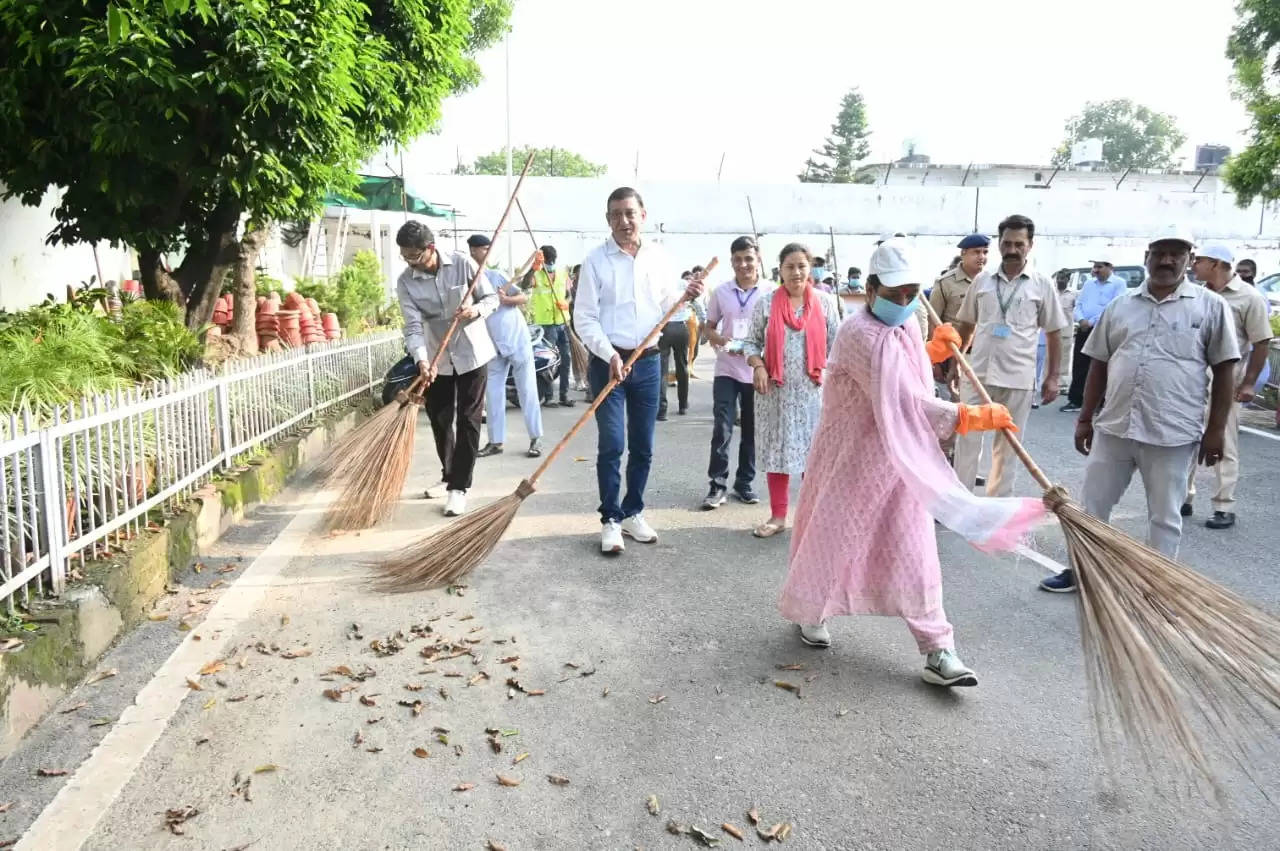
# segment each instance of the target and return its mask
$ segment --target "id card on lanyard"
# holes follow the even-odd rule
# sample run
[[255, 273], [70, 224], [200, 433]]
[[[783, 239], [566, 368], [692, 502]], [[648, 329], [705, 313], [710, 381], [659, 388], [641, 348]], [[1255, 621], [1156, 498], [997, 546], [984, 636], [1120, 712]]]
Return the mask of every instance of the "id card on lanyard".
[[999, 279], [995, 280], [997, 300], [1001, 316], [1001, 322], [993, 327], [992, 332], [993, 336], [1000, 339], [1011, 337], [1012, 329], [1007, 320], [1007, 311], [1012, 304], [1022, 284], [1021, 275], [1013, 284], [1012, 288], [1007, 298], [1003, 298], [1001, 294], [1001, 283]]
[[749, 333], [751, 312], [748, 308], [759, 288], [759, 284], [744, 294], [739, 287], [735, 286], [731, 288], [739, 307], [739, 311], [731, 323], [731, 337], [737, 339], [743, 338]]

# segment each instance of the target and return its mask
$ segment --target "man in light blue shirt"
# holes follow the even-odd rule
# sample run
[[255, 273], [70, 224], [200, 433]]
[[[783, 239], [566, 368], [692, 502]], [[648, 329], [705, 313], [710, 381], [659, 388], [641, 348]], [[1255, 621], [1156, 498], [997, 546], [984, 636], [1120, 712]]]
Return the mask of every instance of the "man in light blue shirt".
[[[519, 404], [523, 412], [530, 440], [529, 457], [541, 456], [542, 422], [530, 334], [521, 307], [529, 298], [515, 282], [509, 282], [496, 270], [486, 269], [486, 275], [498, 294], [501, 306], [485, 320], [497, 354], [488, 364], [486, 395], [487, 424], [489, 443], [477, 453], [477, 457], [489, 457], [504, 452], [506, 417], [506, 379], [509, 371], [514, 373]], [[471, 255], [477, 264], [483, 266], [490, 246], [490, 238], [481, 234], [472, 234], [467, 241]]]
[[1085, 282], [1076, 301], [1073, 316], [1076, 326], [1073, 351], [1072, 376], [1067, 402], [1060, 410], [1064, 412], [1078, 412], [1081, 408], [1091, 359], [1083, 351], [1092, 329], [1098, 321], [1106, 307], [1127, 289], [1125, 279], [1114, 273], [1114, 263], [1105, 258], [1092, 261], [1093, 277]]

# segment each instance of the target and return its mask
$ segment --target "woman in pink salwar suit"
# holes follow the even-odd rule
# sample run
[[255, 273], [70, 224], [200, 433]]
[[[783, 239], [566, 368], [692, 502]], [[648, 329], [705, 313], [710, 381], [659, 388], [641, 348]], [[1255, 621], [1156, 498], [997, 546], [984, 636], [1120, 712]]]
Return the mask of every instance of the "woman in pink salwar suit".
[[[926, 660], [924, 681], [943, 686], [976, 685], [976, 676], [955, 654], [952, 628], [943, 611], [940, 567], [933, 520], [938, 520], [984, 550], [1011, 549], [1044, 513], [1039, 500], [980, 498], [960, 485], [937, 442], [956, 431], [996, 429], [1012, 425], [1004, 406], [961, 406], [935, 398], [929, 360], [949, 356], [946, 341], [959, 338], [949, 326], [940, 326], [927, 353], [914, 317], [922, 277], [912, 268], [909, 248], [903, 239], [891, 239], [878, 247], [870, 262], [866, 307], [855, 309], [840, 327], [827, 370], [822, 410], [801, 492], [791, 542], [788, 573], [778, 606], [783, 616], [800, 625], [802, 640], [817, 647], [831, 645], [826, 623], [832, 616], [860, 614], [890, 615], [904, 618]], [[827, 506], [846, 503], [851, 493], [867, 508], [832, 518]]]

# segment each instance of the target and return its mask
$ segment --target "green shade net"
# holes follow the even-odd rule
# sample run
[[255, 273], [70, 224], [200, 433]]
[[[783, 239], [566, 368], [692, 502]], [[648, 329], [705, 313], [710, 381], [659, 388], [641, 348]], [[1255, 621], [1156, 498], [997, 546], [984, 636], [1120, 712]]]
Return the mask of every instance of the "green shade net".
[[404, 181], [398, 177], [378, 177], [361, 175], [359, 184], [353, 193], [329, 193], [324, 199], [324, 205], [370, 210], [397, 212], [405, 211], [416, 214], [434, 217], [449, 217], [451, 212], [404, 191]]

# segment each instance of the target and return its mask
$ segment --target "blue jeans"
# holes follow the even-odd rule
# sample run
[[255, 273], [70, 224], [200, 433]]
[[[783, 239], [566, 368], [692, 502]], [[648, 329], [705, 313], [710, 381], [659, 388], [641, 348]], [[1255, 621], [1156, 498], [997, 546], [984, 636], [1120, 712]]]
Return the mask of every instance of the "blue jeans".
[[734, 429], [735, 417], [741, 403], [741, 429], [737, 468], [734, 488], [740, 491], [749, 490], [755, 475], [754, 385], [750, 383], [743, 383], [726, 376], [716, 376], [713, 381], [713, 416], [714, 420], [708, 476], [713, 487], [727, 488], [730, 467], [729, 450]]
[[[599, 509], [603, 522], [617, 521], [641, 513], [644, 508], [644, 492], [651, 467], [657, 414], [661, 387], [660, 357], [648, 356], [637, 361], [626, 379], [611, 392], [595, 413], [598, 430], [597, 478], [601, 503]], [[607, 362], [592, 356], [588, 371], [588, 378], [593, 396], [598, 395], [609, 381], [610, 371]], [[621, 485], [621, 459], [625, 448], [628, 454], [626, 472], [626, 493], [619, 504]]]
[[[567, 400], [571, 366], [572, 362], [568, 330], [565, 325], [541, 325], [547, 343], [558, 351], [560, 357], [559, 380], [559, 397], [561, 401]], [[550, 401], [552, 396], [548, 395], [544, 401]]]

